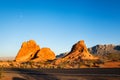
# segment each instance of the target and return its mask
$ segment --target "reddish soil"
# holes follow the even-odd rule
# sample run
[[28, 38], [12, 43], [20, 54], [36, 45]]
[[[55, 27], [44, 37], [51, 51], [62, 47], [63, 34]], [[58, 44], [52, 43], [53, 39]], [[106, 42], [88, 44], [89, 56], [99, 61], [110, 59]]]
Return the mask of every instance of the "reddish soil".
[[120, 68], [120, 62], [107, 62], [102, 65], [100, 66], [103, 68]]

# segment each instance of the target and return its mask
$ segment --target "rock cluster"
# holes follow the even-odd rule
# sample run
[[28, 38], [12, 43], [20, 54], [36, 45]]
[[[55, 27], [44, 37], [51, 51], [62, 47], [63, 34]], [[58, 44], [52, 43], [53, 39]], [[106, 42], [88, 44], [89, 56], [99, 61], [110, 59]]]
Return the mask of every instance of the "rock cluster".
[[56, 58], [54, 52], [50, 50], [52, 49], [48, 48], [41, 48], [40, 50], [40, 48], [36, 43], [34, 40], [30, 40], [26, 42], [23, 42], [21, 48], [18, 53], [15, 59], [15, 61], [20, 62], [35, 61], [41, 61], [52, 60]]
[[[52, 60], [56, 59], [56, 57], [53, 51], [52, 52], [50, 48], [40, 48], [36, 43], [34, 40], [30, 40], [26, 42], [23, 42], [23, 43], [20, 50], [19, 51], [15, 59], [15, 61], [20, 62], [24, 62], [31, 61], [35, 62], [42, 61]], [[73, 46], [70, 52], [63, 57], [56, 60], [55, 62], [57, 63], [67, 61], [71, 62], [83, 60], [92, 60], [99, 59], [95, 57], [89, 53], [87, 48], [84, 42], [84, 40], [82, 40], [80, 41], [73, 45]]]

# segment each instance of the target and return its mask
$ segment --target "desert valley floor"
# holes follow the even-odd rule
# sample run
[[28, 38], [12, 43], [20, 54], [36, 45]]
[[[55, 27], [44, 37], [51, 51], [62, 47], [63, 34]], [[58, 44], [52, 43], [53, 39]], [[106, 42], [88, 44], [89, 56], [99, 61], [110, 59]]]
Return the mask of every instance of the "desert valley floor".
[[91, 68], [75, 69], [28, 69], [12, 68], [14, 69], [10, 68], [12, 69], [4, 69], [2, 76], [1, 74], [1, 78], [0, 80], [120, 80], [120, 69], [118, 68]]

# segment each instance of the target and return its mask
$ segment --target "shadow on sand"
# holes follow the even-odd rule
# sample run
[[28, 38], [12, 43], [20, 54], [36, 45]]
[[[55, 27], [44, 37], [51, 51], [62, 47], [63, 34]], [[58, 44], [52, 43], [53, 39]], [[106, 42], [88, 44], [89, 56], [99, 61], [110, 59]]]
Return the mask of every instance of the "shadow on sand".
[[85, 68], [81, 69], [32, 69], [16, 68], [7, 68], [9, 69], [5, 69], [5, 71], [13, 71], [20, 75], [21, 76], [22, 76], [22, 78], [20, 77], [13, 77], [12, 80], [120, 80], [120, 68], [91, 68], [83, 69]]
[[17, 77], [13, 77], [13, 79], [11, 80], [27, 80], [22, 78]]
[[12, 69], [12, 70], [17, 71], [20, 75], [24, 77], [25, 78], [14, 77], [13, 80], [60, 80], [58, 79], [53, 75], [48, 74], [42, 71], [37, 70], [39, 71], [36, 70], [26, 69], [14, 68], [16, 69]]

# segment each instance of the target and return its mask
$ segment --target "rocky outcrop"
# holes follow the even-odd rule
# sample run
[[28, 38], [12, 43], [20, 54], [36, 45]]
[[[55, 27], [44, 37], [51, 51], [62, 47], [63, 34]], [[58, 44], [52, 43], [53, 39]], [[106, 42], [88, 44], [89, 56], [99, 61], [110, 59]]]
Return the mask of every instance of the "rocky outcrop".
[[44, 48], [40, 49], [40, 48], [36, 43], [34, 40], [30, 40], [26, 42], [23, 42], [23, 43], [20, 50], [19, 51], [15, 59], [15, 61], [20, 62], [35, 61], [44, 61], [51, 60], [55, 59], [55, 55], [53, 51], [50, 51], [52, 50], [48, 48]]
[[41, 48], [39, 52], [37, 53], [36, 58], [32, 61], [40, 61], [53, 60], [56, 58], [54, 53], [53, 50], [52, 52], [50, 48]]
[[56, 59], [56, 64], [58, 64], [65, 61], [74, 62], [78, 61], [78, 62], [82, 60], [95, 60], [99, 58], [93, 56], [93, 55], [89, 53], [87, 48], [84, 42], [84, 40], [82, 40], [80, 41], [73, 45], [73, 46], [70, 52], [62, 58], [57, 60]]
[[73, 46], [69, 54], [65, 56], [65, 58], [70, 59], [78, 59], [85, 60], [96, 59], [98, 59], [89, 53], [87, 48], [84, 42], [84, 40], [82, 40], [78, 42], [74, 45]]
[[91, 52], [93, 54], [99, 55], [100, 56], [104, 56], [105, 54], [114, 53], [120, 53], [120, 45], [117, 45], [110, 44], [106, 45], [97, 45], [88, 49], [90, 53]]
[[23, 42], [21, 48], [18, 53], [15, 59], [15, 61], [29, 61], [36, 56], [34, 55], [37, 54], [37, 53], [40, 49], [40, 47], [38, 46], [34, 40], [30, 40], [26, 42]]

